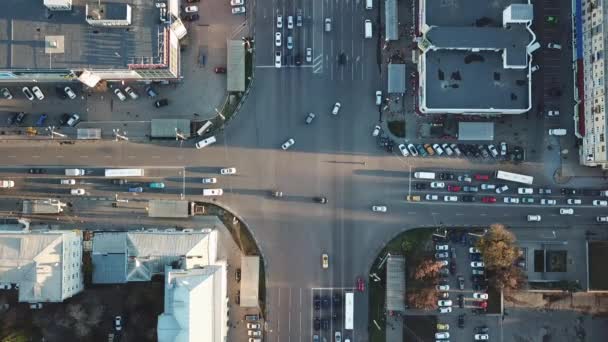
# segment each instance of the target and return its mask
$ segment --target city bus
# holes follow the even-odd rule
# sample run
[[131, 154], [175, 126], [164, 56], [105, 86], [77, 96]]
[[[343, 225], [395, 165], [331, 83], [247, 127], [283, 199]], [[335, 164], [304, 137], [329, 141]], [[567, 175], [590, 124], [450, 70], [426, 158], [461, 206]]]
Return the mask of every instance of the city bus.
[[534, 177], [521, 174], [514, 173], [503, 171], [498, 170], [496, 174], [496, 178], [502, 180], [503, 180], [531, 185], [533, 184], [533, 178]]
[[140, 177], [144, 176], [144, 169], [105, 169], [105, 177], [113, 178], [128, 177]]
[[345, 310], [344, 319], [345, 329], [348, 330], [353, 330], [353, 321], [354, 299], [354, 293], [352, 292], [346, 292], [345, 295]]

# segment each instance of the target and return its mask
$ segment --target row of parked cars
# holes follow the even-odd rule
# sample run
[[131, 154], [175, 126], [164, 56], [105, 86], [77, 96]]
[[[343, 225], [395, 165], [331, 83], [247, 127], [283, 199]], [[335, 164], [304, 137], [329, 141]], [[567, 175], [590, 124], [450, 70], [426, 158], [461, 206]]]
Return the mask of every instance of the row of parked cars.
[[[80, 116], [77, 114], [73, 114], [63, 113], [57, 125], [62, 126], [66, 126], [73, 127], [80, 122]], [[9, 116], [7, 120], [8, 126], [19, 125], [23, 124], [24, 121], [28, 114], [24, 112], [19, 112]], [[46, 114], [40, 114], [34, 125], [38, 127], [42, 127], [45, 126], [48, 115]]]
[[415, 157], [420, 156], [422, 157], [433, 156], [462, 157], [490, 159], [506, 159], [508, 156], [508, 146], [505, 142], [501, 142], [498, 146], [492, 144], [488, 145], [460, 144], [453, 143], [433, 144], [400, 144], [399, 149], [404, 157], [411, 156]]
[[[24, 95], [28, 100], [33, 101], [36, 99], [40, 100], [44, 100], [45, 96], [42, 90], [37, 86], [33, 86], [30, 91], [30, 87], [24, 86], [21, 90]], [[60, 98], [64, 99], [68, 98], [74, 100], [77, 96], [70, 86], [57, 86], [56, 89], [57, 93]], [[11, 92], [8, 88], [0, 88], [0, 93], [5, 99], [10, 100], [14, 98]]]

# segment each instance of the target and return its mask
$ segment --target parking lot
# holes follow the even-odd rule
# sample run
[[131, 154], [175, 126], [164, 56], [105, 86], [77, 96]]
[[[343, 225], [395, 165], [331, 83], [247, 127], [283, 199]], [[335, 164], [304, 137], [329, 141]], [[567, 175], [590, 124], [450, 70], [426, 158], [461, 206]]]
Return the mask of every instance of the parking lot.
[[[311, 303], [313, 308], [312, 317], [313, 341], [320, 341], [313, 336], [316, 336], [322, 340], [333, 341], [338, 333], [344, 341], [352, 339], [352, 337], [345, 328], [345, 293], [353, 290], [337, 289], [313, 289], [313, 303]], [[349, 323], [352, 325], [352, 321]]]

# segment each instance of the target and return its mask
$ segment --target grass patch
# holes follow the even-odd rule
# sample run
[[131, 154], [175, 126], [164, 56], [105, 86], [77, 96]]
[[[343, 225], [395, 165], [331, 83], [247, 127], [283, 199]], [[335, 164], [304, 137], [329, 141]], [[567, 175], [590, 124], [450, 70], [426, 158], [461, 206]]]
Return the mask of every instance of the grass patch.
[[395, 121], [389, 121], [388, 124], [388, 128], [391, 133], [397, 137], [401, 138], [405, 138], [405, 121], [403, 120], [399, 120]]
[[[432, 230], [420, 228], [403, 232], [387, 243], [375, 260], [370, 270], [369, 274], [376, 273], [382, 280], [379, 282], [369, 282], [368, 291], [370, 309], [368, 326], [369, 328], [370, 341], [375, 342], [385, 342], [386, 337], [385, 330], [385, 301], [386, 273], [385, 262], [380, 270], [378, 267], [383, 259], [389, 252], [393, 255], [404, 255], [408, 264], [410, 258], [415, 258], [415, 256], [424, 252], [424, 246], [431, 240]], [[381, 327], [377, 329], [376, 323]]]

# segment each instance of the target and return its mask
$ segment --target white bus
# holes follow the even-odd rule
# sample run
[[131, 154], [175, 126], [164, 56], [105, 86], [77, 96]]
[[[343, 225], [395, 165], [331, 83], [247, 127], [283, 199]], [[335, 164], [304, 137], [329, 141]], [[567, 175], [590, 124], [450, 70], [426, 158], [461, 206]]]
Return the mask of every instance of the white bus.
[[498, 170], [496, 174], [496, 178], [499, 179], [514, 182], [526, 184], [531, 185], [533, 184], [533, 178], [534, 177], [521, 174], [514, 173], [503, 171]]
[[144, 169], [105, 169], [105, 177], [113, 178], [126, 177], [140, 177], [144, 176]]
[[345, 310], [344, 319], [345, 329], [348, 330], [353, 330], [353, 321], [354, 299], [354, 293], [352, 292], [346, 292], [345, 295]]

